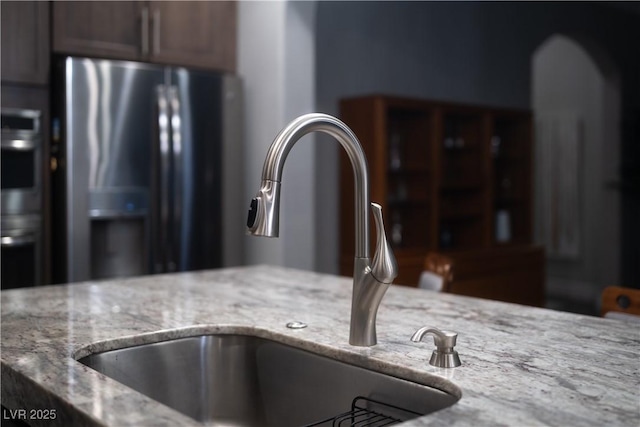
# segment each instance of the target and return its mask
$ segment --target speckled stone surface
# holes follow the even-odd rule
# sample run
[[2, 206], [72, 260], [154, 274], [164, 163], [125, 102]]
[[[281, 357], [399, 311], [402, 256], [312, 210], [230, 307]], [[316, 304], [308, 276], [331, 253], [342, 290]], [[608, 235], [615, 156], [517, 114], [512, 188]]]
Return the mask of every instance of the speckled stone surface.
[[[453, 406], [403, 424], [409, 426], [542, 426], [640, 426], [640, 327], [628, 323], [394, 286], [385, 295], [378, 314], [378, 345], [368, 349], [348, 345], [351, 279], [277, 267], [257, 266], [57, 286], [1, 292], [1, 316], [2, 404], [10, 408], [56, 409], [56, 420], [29, 420], [34, 425], [187, 426], [200, 424], [90, 369], [75, 360], [88, 354], [138, 344], [216, 332], [247, 333], [272, 339], [352, 363], [440, 388], [462, 398]], [[413, 343], [408, 339], [417, 328], [427, 325], [459, 332], [457, 348], [464, 366], [448, 370], [431, 367], [428, 362], [433, 346], [430, 342]], [[294, 319], [308, 324], [307, 329], [289, 330], [285, 324]]]

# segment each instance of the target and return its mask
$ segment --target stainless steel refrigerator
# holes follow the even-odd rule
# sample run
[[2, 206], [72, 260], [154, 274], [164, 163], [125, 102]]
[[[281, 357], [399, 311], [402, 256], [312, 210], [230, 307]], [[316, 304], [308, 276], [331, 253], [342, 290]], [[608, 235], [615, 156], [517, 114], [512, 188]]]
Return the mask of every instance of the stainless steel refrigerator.
[[53, 276], [56, 283], [220, 267], [222, 262], [223, 230], [223, 183], [224, 150], [237, 145], [240, 123], [240, 83], [236, 76], [142, 63], [71, 57], [61, 57], [54, 60], [52, 138]]

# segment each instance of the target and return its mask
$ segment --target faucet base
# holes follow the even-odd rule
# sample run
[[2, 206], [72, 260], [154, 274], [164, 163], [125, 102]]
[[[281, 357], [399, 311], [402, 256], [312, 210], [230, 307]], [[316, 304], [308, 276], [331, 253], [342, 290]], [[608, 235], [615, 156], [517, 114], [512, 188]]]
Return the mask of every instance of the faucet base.
[[354, 279], [352, 299], [351, 322], [349, 344], [356, 346], [373, 346], [377, 344], [376, 323], [376, 319], [379, 305], [390, 284], [379, 282], [373, 277], [368, 258], [356, 258], [354, 261]]

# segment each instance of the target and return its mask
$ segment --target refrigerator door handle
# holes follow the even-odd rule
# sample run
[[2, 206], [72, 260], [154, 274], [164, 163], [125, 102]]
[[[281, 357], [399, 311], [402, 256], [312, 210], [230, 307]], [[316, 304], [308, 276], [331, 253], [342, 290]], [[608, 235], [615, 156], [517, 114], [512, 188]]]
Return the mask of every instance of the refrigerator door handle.
[[172, 259], [170, 240], [171, 232], [170, 215], [171, 151], [170, 128], [170, 108], [167, 93], [167, 87], [159, 84], [156, 88], [156, 99], [158, 111], [158, 131], [159, 177], [159, 229], [151, 231], [155, 234], [156, 248], [158, 254], [154, 261], [156, 273], [170, 271], [168, 268], [168, 261]]
[[181, 266], [182, 244], [181, 240], [182, 232], [182, 203], [184, 179], [183, 162], [183, 147], [181, 113], [181, 106], [178, 87], [172, 85], [167, 87], [167, 92], [169, 101], [171, 117], [171, 131], [173, 172], [172, 193], [173, 197], [172, 210], [173, 232], [171, 240], [172, 252], [172, 258], [168, 259], [169, 267], [169, 271], [175, 271]]

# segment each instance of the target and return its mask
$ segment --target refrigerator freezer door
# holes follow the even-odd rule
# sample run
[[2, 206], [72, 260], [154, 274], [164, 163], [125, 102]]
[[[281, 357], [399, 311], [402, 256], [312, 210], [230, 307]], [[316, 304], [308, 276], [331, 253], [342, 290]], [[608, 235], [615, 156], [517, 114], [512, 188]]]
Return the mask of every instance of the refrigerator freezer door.
[[[156, 87], [165, 82], [165, 68], [139, 63], [78, 58], [64, 58], [62, 63], [64, 80], [64, 119], [66, 135], [66, 193], [67, 281], [87, 280], [93, 277], [90, 266], [95, 265], [96, 260], [91, 260], [91, 221], [117, 220], [123, 217], [143, 218], [144, 235], [149, 235], [149, 216], [151, 195], [153, 154], [152, 143], [156, 140], [157, 126], [157, 112], [154, 100]], [[147, 271], [151, 255], [149, 245], [145, 243], [142, 249]], [[121, 274], [114, 270], [113, 277]]]

